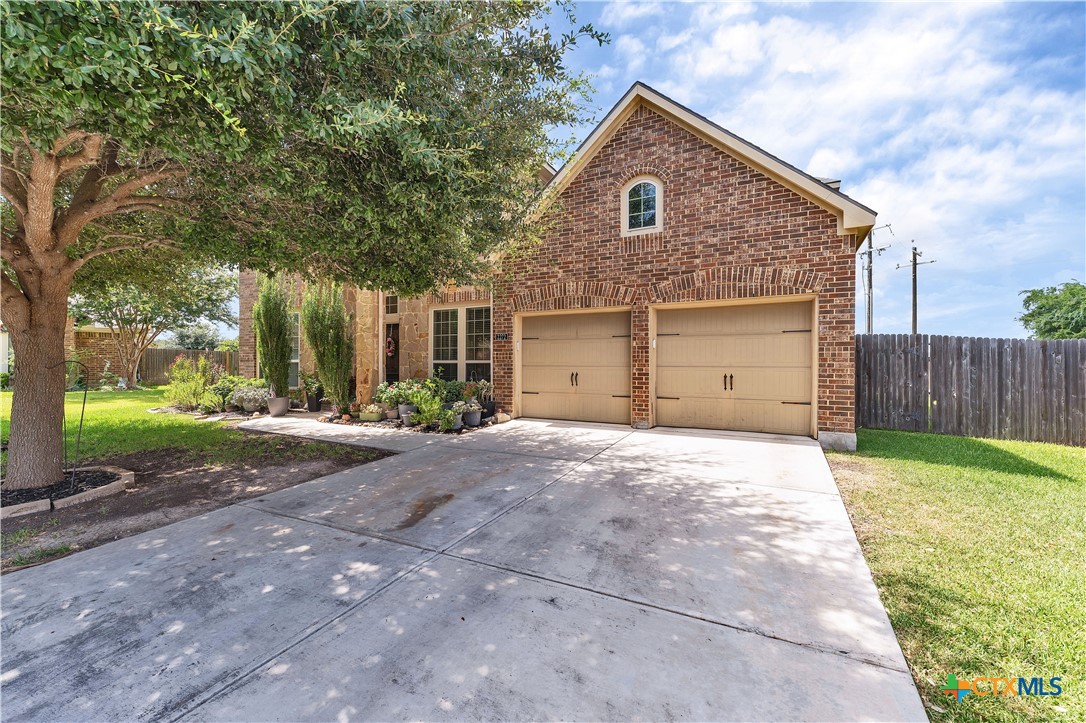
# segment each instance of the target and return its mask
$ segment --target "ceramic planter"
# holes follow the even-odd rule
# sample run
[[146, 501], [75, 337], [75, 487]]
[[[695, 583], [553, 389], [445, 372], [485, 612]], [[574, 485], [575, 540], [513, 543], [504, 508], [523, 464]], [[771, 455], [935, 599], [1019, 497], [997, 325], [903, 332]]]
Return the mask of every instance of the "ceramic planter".
[[268, 401], [269, 415], [273, 417], [284, 416], [287, 412], [290, 405], [290, 398], [285, 396], [283, 397], [271, 397]]
[[368, 421], [372, 422], [381, 421], [385, 417], [385, 413], [379, 411], [377, 412], [358, 412], [358, 419], [361, 421]]
[[306, 401], [308, 412], [319, 412], [321, 409], [321, 399], [322, 395], [320, 391], [313, 394], [306, 393]]
[[405, 418], [406, 415], [417, 411], [417, 407], [412, 404], [398, 404], [398, 413], [401, 418]]
[[400, 416], [405, 426], [413, 426], [417, 423], [412, 420], [413, 413], [415, 412], [409, 411], [405, 412], [401, 412]]
[[400, 415], [398, 409], [390, 409], [385, 412], [385, 418], [392, 420], [398, 419]]
[[494, 416], [496, 409], [496, 403], [492, 400], [481, 403], [484, 409], [484, 417], [489, 417]]
[[471, 411], [463, 413], [463, 421], [466, 426], [475, 427], [480, 425], [482, 417], [482, 411], [469, 412]]

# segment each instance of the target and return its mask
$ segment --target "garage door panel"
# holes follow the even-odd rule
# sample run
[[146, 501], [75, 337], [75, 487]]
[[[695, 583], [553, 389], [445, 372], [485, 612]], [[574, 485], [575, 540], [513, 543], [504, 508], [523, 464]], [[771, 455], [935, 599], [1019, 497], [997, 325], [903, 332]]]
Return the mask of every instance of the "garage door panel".
[[723, 391], [723, 371], [719, 368], [696, 368], [686, 367], [682, 368], [660, 367], [657, 373], [657, 395], [684, 398], [693, 397], [702, 397], [719, 398]]
[[530, 392], [551, 392], [573, 394], [571, 379], [572, 373], [568, 367], [544, 366], [532, 366], [523, 368], [522, 383], [522, 390]]
[[541, 392], [543, 393], [526, 393], [522, 395], [522, 416], [557, 419], [576, 419], [576, 415], [579, 410], [578, 401], [575, 394]]
[[577, 414], [576, 419], [583, 420], [589, 419], [598, 422], [624, 424], [630, 421], [630, 399], [625, 397], [616, 397], [609, 394], [587, 394], [580, 391], [577, 396]]
[[664, 426], [702, 428], [713, 429], [734, 429], [734, 403], [728, 400], [721, 400], [702, 398], [689, 398], [676, 400], [658, 397], [656, 402], [657, 408], [657, 423]]
[[782, 368], [737, 367], [728, 370], [731, 396], [738, 398], [752, 398], [785, 401], [809, 401], [811, 394], [812, 372], [810, 367]]
[[734, 429], [745, 431], [778, 433], [804, 435], [809, 434], [810, 420], [810, 407], [805, 405], [791, 405], [770, 401], [736, 400], [734, 408]]
[[[660, 310], [657, 315], [657, 334], [677, 333], [691, 335], [721, 335], [754, 332], [760, 333], [790, 331], [811, 328], [811, 309], [809, 301], [767, 304], [727, 306], [676, 310]], [[751, 309], [756, 307], [758, 312], [751, 314]]]
[[598, 368], [582, 367], [576, 374], [576, 392], [582, 394], [630, 395], [631, 391], [631, 382], [628, 367], [616, 367]]
[[659, 337], [658, 342], [657, 362], [659, 366], [694, 367], [761, 364], [778, 365], [811, 364], [811, 339], [809, 334], [775, 332], [771, 334], [718, 336], [718, 337], [699, 336]]

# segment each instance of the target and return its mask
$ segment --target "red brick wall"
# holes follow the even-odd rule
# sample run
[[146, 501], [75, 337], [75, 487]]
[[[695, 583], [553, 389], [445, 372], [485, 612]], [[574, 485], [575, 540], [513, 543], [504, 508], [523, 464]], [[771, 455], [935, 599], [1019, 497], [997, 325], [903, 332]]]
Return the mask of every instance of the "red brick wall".
[[[667, 302], [734, 299], [817, 293], [819, 346], [818, 430], [853, 433], [854, 235], [839, 235], [835, 216], [648, 108], [641, 105], [560, 195], [561, 217], [534, 253], [511, 264], [512, 279], [495, 295], [493, 332], [510, 334], [510, 340], [494, 342], [494, 372], [498, 404], [511, 410], [513, 393], [513, 314], [520, 311], [632, 305], [633, 425], [650, 425], [648, 305]], [[663, 228], [660, 232], [625, 238], [621, 236], [621, 190], [626, 181], [647, 172], [663, 181]]]
[[97, 388], [107, 361], [109, 361], [109, 371], [119, 377], [126, 377], [127, 373], [123, 365], [119, 360], [115, 342], [111, 331], [95, 331], [75, 329], [72, 336], [76, 357], [87, 367], [86, 376], [86, 382], [90, 388]]

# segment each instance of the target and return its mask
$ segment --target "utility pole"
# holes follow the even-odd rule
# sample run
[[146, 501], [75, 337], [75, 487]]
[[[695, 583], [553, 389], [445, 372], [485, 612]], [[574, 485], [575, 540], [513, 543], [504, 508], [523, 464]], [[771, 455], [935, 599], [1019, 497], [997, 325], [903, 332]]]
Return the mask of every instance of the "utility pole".
[[873, 244], [874, 232], [885, 228], [893, 235], [891, 223], [870, 230], [867, 239], [867, 249], [860, 254], [866, 257], [865, 266], [866, 282], [865, 286], [866, 312], [866, 334], [873, 334], [873, 257], [890, 248], [890, 244], [876, 248]]
[[[912, 334], [916, 336], [917, 332], [917, 266], [920, 265], [936, 263], [934, 260], [918, 262], [918, 258], [922, 256], [922, 252], [920, 252], [913, 245], [911, 255], [912, 281]], [[899, 264], [894, 268], [899, 269], [904, 268], [904, 264]]]

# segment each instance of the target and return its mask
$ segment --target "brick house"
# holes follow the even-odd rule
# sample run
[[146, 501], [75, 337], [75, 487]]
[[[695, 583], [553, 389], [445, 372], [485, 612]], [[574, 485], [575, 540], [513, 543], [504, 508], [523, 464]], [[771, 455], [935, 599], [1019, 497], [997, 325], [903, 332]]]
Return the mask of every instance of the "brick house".
[[[638, 428], [674, 426], [795, 434], [818, 438], [825, 447], [855, 448], [854, 377], [855, 251], [875, 224], [875, 213], [839, 191], [839, 182], [811, 177], [638, 82], [630, 89], [559, 172], [547, 174], [544, 207], [554, 210], [556, 221], [537, 248], [502, 271], [505, 280], [492, 297], [485, 289], [463, 287], [408, 300], [365, 289], [344, 294], [356, 320], [356, 379], [359, 398], [367, 398], [380, 380], [424, 376], [440, 367], [448, 378], [492, 378], [498, 403], [513, 415], [628, 424]], [[241, 282], [241, 374], [256, 372], [251, 316], [256, 277], [243, 271]], [[306, 368], [306, 350], [298, 348], [298, 364]]]

